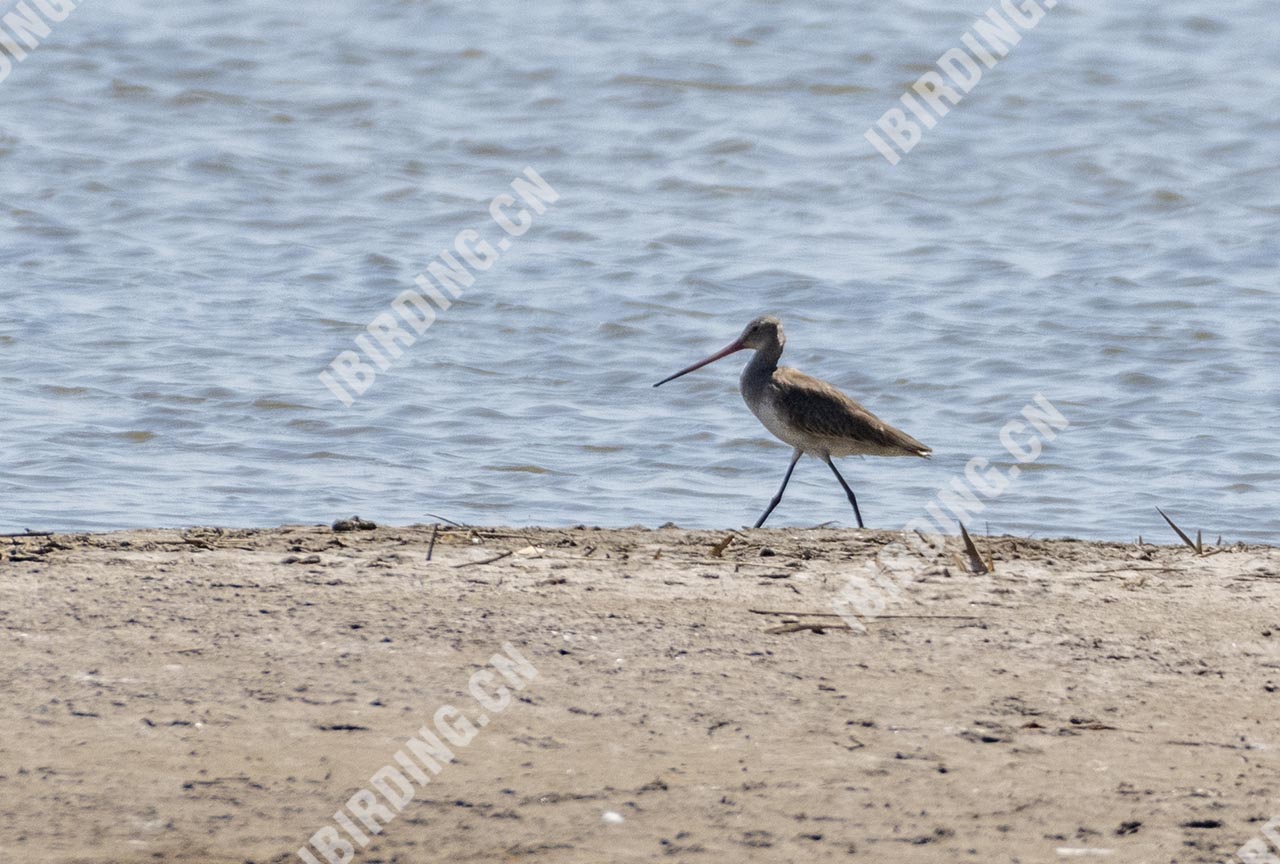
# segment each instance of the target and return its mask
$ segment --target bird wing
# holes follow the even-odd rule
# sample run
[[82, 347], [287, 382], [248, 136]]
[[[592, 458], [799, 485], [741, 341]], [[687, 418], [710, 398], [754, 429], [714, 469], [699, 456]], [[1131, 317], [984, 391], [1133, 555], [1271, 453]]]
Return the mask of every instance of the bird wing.
[[793, 427], [809, 435], [857, 443], [892, 452], [927, 457], [932, 451], [929, 447], [877, 417], [830, 384], [788, 367], [781, 367], [774, 374], [775, 404]]

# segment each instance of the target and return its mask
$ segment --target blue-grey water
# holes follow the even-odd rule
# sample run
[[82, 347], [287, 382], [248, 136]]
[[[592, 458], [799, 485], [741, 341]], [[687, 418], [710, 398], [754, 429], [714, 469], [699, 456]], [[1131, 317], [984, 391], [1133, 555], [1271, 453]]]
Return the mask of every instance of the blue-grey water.
[[[655, 390], [651, 383], [730, 341], [754, 314], [779, 313], [788, 328], [786, 361], [835, 384], [936, 450], [934, 460], [844, 460], [870, 526], [902, 527], [976, 455], [1008, 466], [999, 428], [1040, 392], [1072, 423], [975, 522], [980, 531], [1173, 541], [1155, 506], [1211, 539], [1280, 539], [1280, 181], [1280, 18], [1265, 0], [1062, 1], [894, 167], [862, 135], [989, 8], [986, 0], [944, 2], [410, 2], [85, 0], [0, 85], [0, 531], [323, 521], [356, 513], [376, 520], [548, 524], [735, 526], [752, 523], [778, 484], [790, 454], [749, 415], [736, 390], [742, 355]], [[488, 204], [531, 166], [560, 196], [353, 405], [345, 408], [317, 377], [464, 228], [501, 240]], [[771, 525], [851, 524], [848, 503], [823, 464], [804, 461]]]

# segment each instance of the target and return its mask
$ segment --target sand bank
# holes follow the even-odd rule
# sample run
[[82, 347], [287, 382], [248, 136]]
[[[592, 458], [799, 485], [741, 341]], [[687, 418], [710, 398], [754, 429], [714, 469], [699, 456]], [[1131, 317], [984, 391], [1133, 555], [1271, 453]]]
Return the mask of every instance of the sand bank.
[[[834, 530], [749, 531], [714, 555], [726, 533], [676, 530], [445, 530], [419, 526], [334, 533], [328, 526], [251, 530], [140, 531], [0, 540], [0, 629], [4, 644], [0, 795], [6, 860], [26, 862], [287, 862], [325, 826], [344, 837], [334, 814], [388, 765], [410, 778], [412, 798], [355, 857], [355, 862], [898, 861], [1222, 861], [1280, 811], [1280, 549], [1241, 546], [1202, 558], [1185, 548], [1006, 538], [979, 539], [995, 560], [994, 573], [974, 574], [958, 555], [931, 564], [862, 635], [827, 614], [842, 585], [896, 534]], [[425, 727], [453, 754], [418, 785], [397, 755]], [[502, 675], [504, 642], [536, 669], [518, 688]]]

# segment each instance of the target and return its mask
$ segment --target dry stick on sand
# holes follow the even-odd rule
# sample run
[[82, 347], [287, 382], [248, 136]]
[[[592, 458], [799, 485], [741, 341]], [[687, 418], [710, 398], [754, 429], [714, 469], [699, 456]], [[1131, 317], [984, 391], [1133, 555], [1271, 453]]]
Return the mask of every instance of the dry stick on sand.
[[426, 513], [426, 515], [438, 520], [449, 524], [458, 528], [466, 529], [468, 526], [446, 518], [437, 514], [430, 513]]
[[[852, 630], [851, 626], [844, 622], [826, 621], [793, 621], [779, 627], [769, 627], [766, 634], [793, 634], [802, 630], [811, 630], [820, 636], [829, 630]], [[977, 621], [979, 617], [974, 614], [883, 614], [870, 619], [866, 623], [874, 623], [892, 618], [916, 618], [926, 620], [933, 618], [958, 618]], [[757, 614], [795, 614], [795, 616], [838, 617], [833, 612], [761, 612], [757, 609], [750, 609]]]
[[1183, 532], [1160, 507], [1156, 507], [1158, 512], [1188, 547], [1195, 551], [1199, 552], [1194, 542], [1192, 542], [1188, 535]]
[[834, 629], [853, 630], [848, 624], [841, 622], [811, 622], [809, 623], [796, 623], [783, 625], [765, 630], [765, 634], [784, 634], [808, 630], [821, 635], [828, 629]]
[[[811, 612], [792, 610], [770, 610], [748, 609], [751, 614], [805, 617], [842, 617], [839, 613], [819, 612]], [[913, 614], [904, 614], [900, 615], [880, 615], [871, 620], [890, 619], [957, 619], [976, 620], [981, 616], [965, 615], [935, 615]]]
[[[849, 624], [842, 622], [823, 622], [797, 622], [785, 624], [765, 630], [765, 634], [783, 634], [808, 630], [822, 635], [827, 629], [854, 630]], [[897, 616], [880, 616], [869, 623], [888, 618], [973, 618], [977, 616], [924, 616], [899, 615]]]
[[1202, 542], [1202, 532], [1198, 530], [1196, 541], [1193, 542], [1188, 535], [1181, 530], [1161, 508], [1156, 507], [1157, 510], [1164, 519], [1177, 534], [1185, 544], [1199, 555], [1204, 557], [1207, 553], [1204, 550]]
[[533, 545], [527, 534], [491, 531], [462, 526], [462, 528], [456, 529], [444, 529], [447, 531], [465, 531], [467, 536], [477, 538], [482, 540], [487, 539], [519, 539]]
[[431, 562], [433, 553], [439, 531], [439, 523], [433, 525], [433, 530], [430, 538], [429, 545], [426, 555], [426, 561]]
[[1164, 566], [1127, 566], [1113, 569], [1089, 569], [1081, 570], [1082, 573], [1097, 574], [1112, 574], [1126, 572], [1159, 571], [1170, 572], [1181, 572], [1183, 568]]
[[994, 571], [994, 561], [989, 565], [981, 556], [973, 540], [962, 521], [959, 525], [969, 559], [971, 569], [977, 574], [986, 574]]
[[454, 569], [488, 564], [501, 560], [514, 554], [512, 551], [504, 551], [504, 552], [486, 559], [461, 563], [453, 565]]
[[724, 552], [727, 548], [735, 539], [735, 534], [731, 533], [719, 541], [710, 549], [709, 554], [713, 557], [718, 558], [722, 557]]

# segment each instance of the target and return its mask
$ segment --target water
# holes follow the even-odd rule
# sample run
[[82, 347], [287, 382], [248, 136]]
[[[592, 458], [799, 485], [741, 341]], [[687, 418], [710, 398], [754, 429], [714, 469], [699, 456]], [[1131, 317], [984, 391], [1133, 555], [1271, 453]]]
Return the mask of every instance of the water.
[[[862, 134], [987, 8], [986, 2], [891, 4], [463, 2], [168, 3], [121, 0], [79, 7], [0, 86], [0, 529], [90, 529], [179, 524], [265, 525], [352, 515], [402, 523], [444, 517], [482, 523], [735, 526], [753, 522], [783, 474], [789, 453], [759, 426], [738, 397], [736, 358], [654, 391], [649, 384], [726, 343], [758, 312], [781, 313], [790, 339], [785, 361], [829, 380], [937, 450], [935, 460], [845, 460], [870, 526], [895, 528], [916, 517], [973, 455], [1001, 460], [1000, 426], [1041, 392], [1073, 423], [976, 522], [980, 530], [1106, 538], [1172, 538], [1153, 506], [1214, 538], [1276, 540], [1280, 534], [1280, 326], [1276, 281], [1280, 211], [1280, 25], [1269, 3], [1062, 2], [895, 168], [869, 147]], [[316, 377], [463, 228], [500, 238], [487, 204], [530, 165], [562, 196], [350, 409], [337, 402]], [[806, 460], [770, 524], [850, 523], [852, 514], [826, 467]]]

